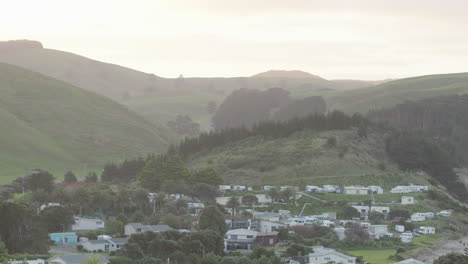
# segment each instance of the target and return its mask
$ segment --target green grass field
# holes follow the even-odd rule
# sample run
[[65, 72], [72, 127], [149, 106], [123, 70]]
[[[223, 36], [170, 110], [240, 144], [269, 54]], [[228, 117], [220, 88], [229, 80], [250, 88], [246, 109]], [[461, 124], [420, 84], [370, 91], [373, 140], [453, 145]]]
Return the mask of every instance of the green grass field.
[[396, 261], [390, 260], [389, 261], [389, 256], [390, 256], [396, 253], [396, 249], [363, 249], [361, 250], [349, 250], [347, 251], [349, 255], [356, 256], [362, 256], [367, 263], [370, 264], [384, 264], [393, 263]]

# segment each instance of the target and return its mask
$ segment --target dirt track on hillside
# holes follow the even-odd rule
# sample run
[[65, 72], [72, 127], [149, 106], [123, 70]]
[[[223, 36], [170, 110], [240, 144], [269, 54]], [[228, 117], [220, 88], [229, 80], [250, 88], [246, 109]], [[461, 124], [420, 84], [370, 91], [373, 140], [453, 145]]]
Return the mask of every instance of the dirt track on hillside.
[[439, 257], [448, 253], [455, 252], [462, 253], [463, 255], [464, 251], [464, 247], [468, 247], [468, 236], [465, 236], [461, 238], [456, 240], [448, 240], [443, 243], [438, 248], [428, 252], [426, 252], [422, 255], [415, 257], [419, 260], [429, 264]]

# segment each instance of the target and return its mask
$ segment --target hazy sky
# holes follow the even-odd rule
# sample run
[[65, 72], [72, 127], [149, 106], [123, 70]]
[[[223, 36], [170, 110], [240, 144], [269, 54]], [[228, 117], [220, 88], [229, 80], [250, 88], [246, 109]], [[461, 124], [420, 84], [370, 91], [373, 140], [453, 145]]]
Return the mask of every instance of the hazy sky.
[[0, 0], [0, 39], [32, 39], [41, 41], [47, 48], [68, 51], [103, 61], [119, 64], [165, 77], [188, 76], [248, 76], [271, 69], [299, 69], [328, 78], [369, 79], [395, 78], [426, 74], [468, 71], [468, 1], [464, 0], [342, 0], [338, 1], [294, 0], [170, 0], [166, 1], [148, 0]]

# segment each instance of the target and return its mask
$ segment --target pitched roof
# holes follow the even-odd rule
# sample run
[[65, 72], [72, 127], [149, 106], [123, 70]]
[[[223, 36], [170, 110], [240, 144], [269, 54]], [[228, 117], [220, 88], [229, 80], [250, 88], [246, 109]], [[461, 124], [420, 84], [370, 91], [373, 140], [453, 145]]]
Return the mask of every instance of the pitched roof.
[[115, 244], [126, 244], [128, 242], [128, 238], [113, 238], [108, 241], [110, 241]]
[[107, 244], [109, 243], [108, 240], [87, 240], [89, 241], [85, 241], [90, 243], [93, 244], [97, 244], [95, 245], [100, 244]]
[[425, 263], [411, 258], [409, 259], [407, 259], [393, 264], [425, 264]]
[[48, 263], [54, 263], [54, 260], [59, 259], [60, 259], [67, 264], [80, 264], [85, 262], [92, 256], [97, 256], [100, 260], [101, 263], [107, 263], [109, 262], [107, 258], [105, 256], [99, 255], [78, 254], [77, 254], [67, 254], [69, 255], [65, 255], [55, 256], [47, 260]]
[[162, 232], [170, 230], [172, 230], [172, 228], [170, 226], [166, 225], [149, 225], [145, 227], [150, 231], [155, 232]]

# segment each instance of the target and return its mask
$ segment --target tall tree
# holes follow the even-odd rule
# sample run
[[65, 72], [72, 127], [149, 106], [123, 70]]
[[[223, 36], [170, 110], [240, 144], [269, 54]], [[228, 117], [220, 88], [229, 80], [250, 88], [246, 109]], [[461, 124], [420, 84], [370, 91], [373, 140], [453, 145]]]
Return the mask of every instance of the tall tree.
[[220, 236], [223, 237], [227, 231], [227, 227], [225, 221], [224, 214], [220, 211], [218, 207], [212, 205], [204, 208], [200, 215], [199, 226], [200, 230], [211, 230], [215, 232]]

